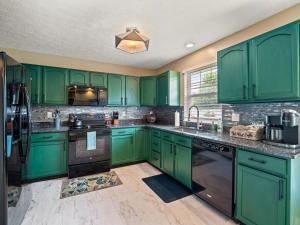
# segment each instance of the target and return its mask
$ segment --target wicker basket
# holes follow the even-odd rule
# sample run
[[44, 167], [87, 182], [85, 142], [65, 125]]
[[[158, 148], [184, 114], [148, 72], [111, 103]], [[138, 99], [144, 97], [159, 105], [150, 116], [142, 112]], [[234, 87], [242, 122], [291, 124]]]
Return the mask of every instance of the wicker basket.
[[260, 140], [264, 139], [264, 128], [251, 125], [247, 126], [238, 125], [233, 127], [230, 130], [230, 136], [240, 138], [252, 140]]

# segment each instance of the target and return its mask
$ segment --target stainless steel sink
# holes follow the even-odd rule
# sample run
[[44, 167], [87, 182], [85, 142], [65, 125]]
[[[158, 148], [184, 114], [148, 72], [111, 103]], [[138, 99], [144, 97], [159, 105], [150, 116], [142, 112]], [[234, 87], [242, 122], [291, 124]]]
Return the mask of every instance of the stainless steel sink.
[[200, 130], [193, 127], [174, 127], [174, 130], [177, 131], [184, 133], [198, 134], [204, 131], [202, 130]]

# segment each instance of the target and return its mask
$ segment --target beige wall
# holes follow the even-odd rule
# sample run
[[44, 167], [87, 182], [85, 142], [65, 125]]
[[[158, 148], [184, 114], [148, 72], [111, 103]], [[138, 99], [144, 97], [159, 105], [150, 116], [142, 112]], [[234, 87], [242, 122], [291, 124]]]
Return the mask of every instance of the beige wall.
[[71, 58], [59, 56], [43, 54], [17, 50], [14, 49], [0, 48], [0, 51], [4, 51], [21, 63], [25, 63], [43, 65], [69, 68], [85, 70], [112, 73], [117, 73], [129, 75], [140, 76], [144, 76], [151, 75], [155, 74], [156, 70], [143, 69], [134, 67], [103, 63], [92, 61]]
[[[156, 75], [168, 70], [173, 70], [182, 72], [182, 73], [190, 70], [208, 65], [216, 62], [216, 56], [218, 51], [233, 45], [249, 39], [258, 35], [276, 28], [294, 21], [300, 19], [300, 4], [297, 5], [281, 12], [270, 17], [253, 25], [233, 34], [218, 41], [198, 50], [191, 54], [181, 58], [166, 65], [160, 68], [156, 71]], [[181, 105], [185, 104], [184, 103], [184, 90], [183, 75], [181, 81]]]
[[173, 70], [183, 72], [204, 66], [208, 65], [212, 63], [216, 62], [216, 53], [220, 50], [228, 47], [251, 38], [263, 33], [271, 30], [278, 27], [294, 21], [300, 19], [300, 4], [297, 5], [281, 12], [270, 17], [253, 25], [233, 34], [218, 41], [205, 47], [198, 50], [191, 54], [181, 58], [162, 67], [157, 70], [157, 74], [161, 73], [168, 70]]

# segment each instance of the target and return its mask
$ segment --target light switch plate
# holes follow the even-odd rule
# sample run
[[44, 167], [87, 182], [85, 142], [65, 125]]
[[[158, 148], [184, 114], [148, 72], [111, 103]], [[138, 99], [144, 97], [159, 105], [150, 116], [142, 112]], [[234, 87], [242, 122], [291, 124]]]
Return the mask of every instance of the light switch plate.
[[238, 113], [232, 113], [232, 121], [235, 122], [239, 122], [240, 120], [240, 114]]
[[53, 117], [53, 116], [52, 112], [47, 112], [47, 117], [48, 119], [52, 119]]

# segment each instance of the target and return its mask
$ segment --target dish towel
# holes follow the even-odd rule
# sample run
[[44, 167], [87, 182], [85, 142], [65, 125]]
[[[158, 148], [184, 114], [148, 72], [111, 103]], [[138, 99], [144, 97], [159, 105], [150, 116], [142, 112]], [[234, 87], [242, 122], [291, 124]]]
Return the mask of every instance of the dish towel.
[[12, 141], [12, 135], [7, 135], [7, 157], [8, 159], [11, 155]]
[[96, 131], [91, 131], [93, 132], [87, 132], [87, 149], [88, 151], [92, 150], [96, 150]]

